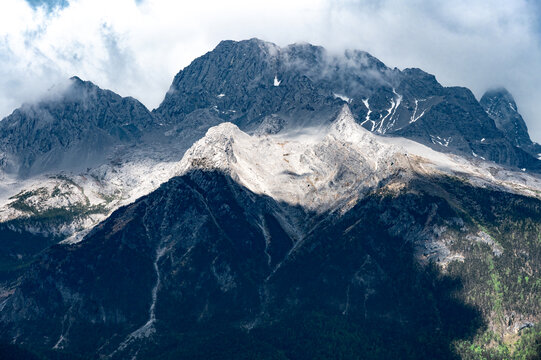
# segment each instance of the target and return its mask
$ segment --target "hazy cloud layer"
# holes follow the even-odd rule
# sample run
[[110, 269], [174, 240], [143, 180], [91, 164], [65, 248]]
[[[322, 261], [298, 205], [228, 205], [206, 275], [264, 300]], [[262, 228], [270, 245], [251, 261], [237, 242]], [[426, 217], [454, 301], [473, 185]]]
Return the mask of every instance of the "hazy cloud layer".
[[151, 108], [156, 107], [162, 99], [176, 73], [196, 57], [210, 50], [222, 39], [243, 39], [256, 36], [283, 46], [300, 40], [322, 45], [334, 51], [356, 48], [368, 51], [391, 67], [419, 67], [434, 74], [445, 85], [458, 85], [470, 87], [479, 98], [488, 87], [505, 86], [512, 92], [535, 140], [541, 141], [541, 116], [537, 110], [541, 94], [541, 9], [536, 0], [463, 0], [447, 1], [425, 0], [333, 0], [217, 1], [201, 0], [194, 2], [158, 0], [31, 0], [32, 6], [24, 0], [1, 0], [0, 5], [0, 116], [5, 116], [23, 102], [38, 99], [49, 87], [75, 74], [126, 96], [134, 96]]

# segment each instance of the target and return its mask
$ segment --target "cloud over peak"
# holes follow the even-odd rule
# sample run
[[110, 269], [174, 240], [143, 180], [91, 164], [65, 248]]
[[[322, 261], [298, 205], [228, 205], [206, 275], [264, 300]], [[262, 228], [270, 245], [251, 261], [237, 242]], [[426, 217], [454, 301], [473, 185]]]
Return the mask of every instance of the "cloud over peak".
[[417, 0], [405, 2], [398, 0], [313, 0], [261, 2], [234, 0], [228, 2], [204, 0], [189, 3], [164, 0], [28, 0], [3, 0], [0, 5], [0, 115], [5, 116], [23, 102], [34, 100], [55, 84], [75, 74], [122, 94], [134, 96], [151, 108], [156, 107], [162, 99], [176, 73], [196, 57], [210, 50], [221, 40], [257, 37], [283, 45], [303, 41], [325, 46], [332, 51], [342, 51], [347, 48], [365, 50], [392, 67], [417, 67], [434, 74], [445, 85], [460, 85], [470, 87], [479, 98], [487, 87], [504, 86], [511, 91], [530, 129], [534, 140], [541, 141], [541, 115], [537, 114], [537, 99], [541, 98], [541, 43], [540, 6], [533, 0], [502, 1], [470, 0], [445, 1]]

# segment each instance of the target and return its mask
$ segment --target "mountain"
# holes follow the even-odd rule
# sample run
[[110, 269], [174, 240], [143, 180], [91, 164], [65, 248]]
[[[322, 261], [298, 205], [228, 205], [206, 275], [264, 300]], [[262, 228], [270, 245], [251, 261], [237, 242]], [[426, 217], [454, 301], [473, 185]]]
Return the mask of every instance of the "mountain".
[[[441, 151], [482, 158], [504, 165], [537, 171], [539, 167], [535, 146], [526, 144], [529, 139], [523, 120], [512, 120], [521, 126], [520, 140], [515, 141], [510, 134], [516, 132], [510, 127], [505, 127], [480, 105], [468, 89], [442, 87], [433, 76], [418, 69], [391, 69], [369, 54], [361, 51], [347, 51], [343, 54], [328, 53], [324, 48], [306, 44], [295, 44], [284, 48], [256, 39], [244, 41], [223, 41], [212, 51], [195, 60], [176, 76], [162, 104], [151, 113], [134, 98], [125, 98], [75, 77], [63, 88], [53, 91], [37, 103], [24, 105], [0, 123], [0, 168], [4, 174], [16, 174], [19, 178], [64, 171], [77, 173], [126, 156], [122, 153], [135, 146], [158, 146], [164, 157], [179, 159], [184, 151], [209, 128], [228, 120], [251, 133], [273, 133], [323, 125], [335, 118], [344, 102], [349, 105], [357, 122], [375, 133], [409, 138]], [[164, 150], [163, 143], [175, 144], [175, 152]], [[521, 117], [516, 111], [510, 115]], [[488, 97], [482, 102], [487, 106]]]
[[187, 127], [182, 123], [187, 115], [204, 108], [225, 121], [231, 121], [247, 132], [275, 132], [325, 124], [333, 120], [345, 102], [349, 105], [357, 122], [376, 133], [409, 138], [441, 151], [479, 157], [509, 166], [538, 170], [540, 165], [537, 159], [510, 141], [483, 108], [467, 88], [441, 86], [433, 76], [418, 69], [391, 69], [369, 54], [361, 51], [347, 51], [343, 54], [331, 54], [321, 47], [305, 44], [294, 44], [284, 48], [256, 39], [242, 41], [223, 41], [212, 51], [197, 59], [177, 74], [164, 100], [155, 112], [164, 122], [175, 124], [180, 132]]
[[[0, 279], [11, 279], [28, 266], [34, 256], [49, 246], [64, 240], [75, 241], [92, 227], [104, 219], [114, 210], [157, 188], [160, 184], [174, 176], [175, 168], [171, 164], [180, 160], [185, 149], [191, 145], [193, 136], [199, 136], [197, 128], [176, 137], [168, 136], [145, 106], [133, 98], [124, 98], [110, 91], [101, 89], [90, 82], [75, 77], [53, 88], [37, 103], [24, 105], [0, 122], [0, 233], [2, 256]], [[187, 144], [184, 137], [189, 139]]]
[[497, 127], [505, 134], [506, 138], [516, 146], [530, 153], [536, 157], [540, 157], [541, 149], [541, 145], [532, 142], [530, 138], [526, 124], [518, 111], [518, 108], [512, 95], [504, 88], [498, 88], [486, 92], [481, 99], [480, 103], [488, 114], [494, 121]]
[[541, 190], [537, 144], [532, 143], [511, 95], [504, 91], [488, 92], [479, 102], [467, 88], [441, 86], [434, 76], [419, 69], [392, 69], [364, 51], [349, 51], [339, 54], [305, 43], [283, 47], [253, 39], [244, 41], [224, 41], [178, 73], [160, 106], [151, 112], [135, 99], [125, 98], [77, 77], [49, 92], [39, 103], [23, 105], [0, 123], [0, 359], [5, 353], [20, 354], [20, 358], [205, 359], [401, 358], [534, 359], [540, 344]]
[[308, 358], [449, 358], [473, 356], [477, 344], [474, 335], [485, 332], [495, 339], [506, 334], [513, 334], [539, 320], [541, 250], [538, 238], [541, 217], [540, 178], [510, 171], [496, 165], [437, 152], [409, 140], [376, 136], [358, 124], [346, 105], [335, 120], [316, 131], [273, 135], [250, 135], [228, 122], [213, 128], [187, 151], [179, 165], [179, 174], [148, 195], [114, 212], [77, 244], [57, 245], [42, 253], [11, 290], [4, 293], [0, 308], [2, 340], [40, 351], [53, 349], [90, 358], [263, 358], [267, 359]]
[[[37, 235], [50, 239], [43, 244], [60, 241], [87, 230], [101, 221], [113, 210], [157, 188], [160, 184], [174, 176], [176, 170], [174, 166], [193, 142], [204, 135], [206, 129], [197, 125], [198, 117], [194, 115], [187, 118], [190, 128], [180, 134], [157, 122], [155, 116], [138, 101], [129, 97], [124, 98], [111, 91], [101, 89], [90, 82], [75, 77], [52, 89], [37, 103], [24, 105], [0, 122], [0, 225], [0, 235], [11, 239], [10, 232], [23, 233], [29, 236]], [[207, 124], [213, 124], [213, 117], [202, 111], [199, 116], [204, 117]]]
[[[404, 136], [429, 146], [436, 150], [491, 160], [503, 165], [535, 171], [540, 163], [535, 157], [535, 147], [521, 146], [499, 129], [467, 88], [443, 88], [433, 76], [418, 69], [391, 69], [365, 51], [347, 51], [343, 54], [331, 54], [321, 47], [305, 44], [295, 44], [284, 48], [256, 39], [244, 41], [223, 41], [212, 51], [197, 59], [178, 74], [159, 109], [150, 112], [135, 99], [125, 98], [77, 78], [71, 79], [66, 86], [54, 89], [38, 103], [24, 105], [0, 123], [0, 221], [24, 220], [12, 225], [21, 231], [70, 237], [93, 226], [113, 210], [151, 191], [174, 175], [171, 165], [179, 161], [186, 150], [211, 127], [229, 120], [247, 132], [261, 134], [285, 132], [324, 126], [335, 118], [344, 104], [348, 104], [357, 122], [374, 133], [390, 136]], [[67, 213], [65, 204], [71, 204]]]
[[66, 87], [53, 92], [37, 103], [24, 105], [0, 122], [0, 145], [1, 167], [4, 172], [17, 174], [23, 177], [49, 172], [64, 170], [82, 170], [103, 162], [109, 153], [117, 146], [125, 146], [138, 142], [144, 131], [154, 125], [154, 119], [150, 112], [139, 102], [132, 98], [123, 98], [111, 91], [103, 90], [91, 83], [75, 77], [70, 79]]

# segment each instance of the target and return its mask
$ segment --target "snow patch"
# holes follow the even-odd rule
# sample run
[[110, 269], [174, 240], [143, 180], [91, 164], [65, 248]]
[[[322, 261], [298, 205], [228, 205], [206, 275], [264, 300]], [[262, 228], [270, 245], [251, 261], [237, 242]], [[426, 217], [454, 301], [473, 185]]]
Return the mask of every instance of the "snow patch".
[[[223, 123], [210, 129], [205, 136], [189, 149], [181, 161], [180, 176], [194, 168], [217, 169], [230, 175], [234, 180], [254, 193], [267, 195], [279, 201], [294, 205], [300, 205], [310, 210], [319, 211], [353, 206], [367, 189], [378, 186], [381, 180], [399, 171], [404, 174], [402, 180], [415, 173], [460, 176], [476, 186], [494, 185], [505, 191], [516, 192], [540, 198], [541, 179], [524, 173], [509, 171], [493, 163], [485, 161], [474, 152], [475, 161], [453, 154], [441, 153], [413, 141], [395, 137], [382, 137], [370, 132], [354, 120], [348, 106], [344, 105], [342, 111], [334, 122], [323, 128], [305, 129], [295, 132], [250, 136], [231, 123]], [[433, 142], [446, 147], [453, 139], [432, 136]]]
[[452, 137], [446, 138], [441, 138], [440, 136], [436, 136], [430, 135], [431, 139], [431, 142], [436, 145], [440, 145], [445, 147], [449, 147], [448, 146], [452, 139]]
[[413, 123], [420, 119], [423, 115], [424, 116], [426, 109], [424, 110], [418, 115], [417, 114], [419, 102], [426, 101], [426, 99], [415, 99], [415, 107], [414, 111], [412, 115], [409, 123]]
[[372, 111], [370, 108], [369, 103], [369, 99], [363, 99], [362, 101], [365, 106], [368, 110], [365, 119], [361, 124], [361, 126], [365, 124], [366, 122], [370, 121], [372, 124], [371, 131], [374, 131], [376, 123], [372, 120], [370, 118]]
[[[378, 133], [385, 134], [389, 129], [393, 127], [394, 124], [396, 119], [393, 119], [394, 116], [402, 100], [402, 95], [398, 94], [393, 87], [393, 94], [395, 95], [391, 100], [391, 106], [388, 110], [387, 108], [387, 113], [380, 122], [377, 131]], [[389, 122], [384, 128], [385, 119], [386, 121], [388, 117]]]
[[408, 161], [397, 147], [378, 142], [373, 134], [356, 123], [348, 107], [344, 105], [342, 112], [334, 122], [322, 129], [318, 128], [312, 133], [306, 129], [300, 133], [295, 133], [258, 136], [250, 136], [231, 123], [224, 123], [210, 129], [205, 137], [194, 144], [186, 153], [181, 162], [181, 173], [189, 172], [192, 168], [220, 169], [254, 193], [267, 195], [277, 200], [305, 207], [320, 212], [348, 202], [352, 196], [377, 185], [381, 179], [390, 175], [400, 163], [405, 167]]
[[338, 98], [348, 103], [349, 103], [353, 100], [352, 99], [344, 95], [336, 93], [333, 94], [335, 98]]
[[23, 230], [47, 236], [51, 234], [66, 237], [65, 243], [75, 243], [81, 241], [88, 231], [119, 207], [128, 204], [158, 188], [163, 183], [178, 174], [179, 159], [176, 154], [180, 150], [160, 144], [158, 148], [150, 147], [142, 148], [125, 154], [118, 158], [114, 157], [110, 162], [77, 174], [66, 172], [56, 175], [44, 175], [24, 180], [5, 177], [0, 184], [0, 223], [16, 219], [23, 219], [29, 216], [28, 212], [19, 210], [20, 207], [12, 206], [17, 199], [17, 194], [25, 194], [24, 203], [39, 212], [70, 207], [92, 209], [96, 209], [86, 215], [76, 216], [73, 220], [50, 227], [45, 226], [41, 227], [24, 225]]

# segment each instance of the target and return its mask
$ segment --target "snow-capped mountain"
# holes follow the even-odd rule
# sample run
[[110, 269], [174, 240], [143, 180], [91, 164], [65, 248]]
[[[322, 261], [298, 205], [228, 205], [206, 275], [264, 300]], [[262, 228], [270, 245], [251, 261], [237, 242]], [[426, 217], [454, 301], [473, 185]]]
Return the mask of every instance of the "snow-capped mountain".
[[409, 138], [441, 151], [481, 157], [501, 164], [530, 169], [538, 169], [540, 165], [536, 158], [511, 143], [496, 126], [469, 90], [465, 88], [441, 86], [434, 76], [417, 69], [391, 69], [369, 54], [361, 51], [348, 51], [340, 55], [330, 54], [323, 48], [307, 44], [295, 44], [284, 48], [256, 39], [238, 42], [223, 41], [212, 51], [197, 59], [176, 76], [163, 102], [155, 112], [165, 123], [176, 124], [180, 132], [183, 128], [183, 119], [189, 114], [206, 108], [224, 121], [234, 122], [241, 130], [256, 131], [260, 127], [272, 132], [318, 125], [332, 121], [344, 103], [349, 105], [357, 122], [372, 132]]
[[180, 175], [197, 169], [218, 170], [226, 174], [252, 192], [294, 205], [300, 205], [307, 210], [324, 212], [335, 209], [340, 204], [351, 201], [351, 193], [358, 194], [373, 188], [392, 175], [411, 176], [415, 173], [426, 175], [446, 175], [461, 176], [473, 184], [481, 186], [497, 186], [503, 190], [538, 197], [541, 189], [541, 178], [520, 172], [513, 172], [495, 164], [465, 159], [459, 156], [437, 152], [421, 144], [401, 138], [391, 138], [374, 135], [356, 122], [348, 106], [344, 105], [337, 118], [326, 126], [270, 135], [249, 135], [230, 122], [209, 129], [205, 137], [195, 143], [186, 153], [180, 164]]
[[[19, 345], [43, 355], [89, 358], [351, 358], [363, 352], [381, 358], [468, 357], [478, 341], [490, 335], [502, 341], [541, 320], [540, 276], [541, 179], [535, 154], [539, 145], [532, 143], [511, 95], [502, 90], [485, 94], [479, 103], [468, 89], [442, 87], [433, 76], [418, 69], [391, 69], [364, 51], [350, 51], [337, 55], [307, 43], [281, 47], [255, 39], [237, 42], [225, 41], [178, 73], [159, 108], [149, 111], [135, 99], [122, 97], [75, 77], [36, 104], [24, 105], [0, 123], [0, 282], [0, 341]], [[372, 347], [384, 338], [384, 347]]]
[[[509, 158], [509, 144], [490, 145], [492, 135], [498, 143], [503, 137], [479, 111], [476, 101], [466, 89], [442, 88], [433, 76], [416, 69], [392, 70], [366, 52], [350, 51], [341, 56], [330, 55], [323, 48], [305, 44], [297, 44], [282, 48], [256, 39], [238, 42], [224, 41], [213, 51], [198, 59], [178, 74], [162, 105], [152, 115], [134, 99], [122, 97], [75, 78], [37, 104], [23, 106], [2, 122], [2, 221], [31, 217], [23, 229], [38, 233], [68, 236], [91, 227], [117, 207], [151, 191], [174, 174], [170, 164], [179, 160], [185, 150], [210, 127], [224, 121], [233, 121], [242, 129], [259, 134], [294, 131], [308, 127], [323, 126], [335, 116], [344, 102], [350, 106], [358, 123], [376, 133], [404, 134], [438, 150], [451, 151], [486, 159], [484, 150], [475, 148], [470, 140], [456, 140], [479, 132], [476, 141], [484, 149], [492, 147], [490, 159], [524, 166]], [[465, 93], [457, 103], [468, 114], [452, 115], [462, 120], [451, 119], [443, 124], [432, 119], [421, 125], [415, 123], [433, 115], [432, 105], [445, 106], [442, 93]], [[62, 220], [53, 224], [43, 221], [43, 216], [65, 208], [66, 200], [72, 209]], [[512, 139], [513, 130], [501, 126], [502, 121], [496, 121], [496, 125], [511, 143], [528, 150]], [[467, 145], [461, 150], [456, 147], [457, 141]], [[493, 117], [496, 112], [493, 107], [486, 112]], [[57, 191], [59, 187], [71, 188], [68, 192]], [[474, 119], [473, 127], [463, 119]], [[448, 134], [457, 130], [459, 134], [454, 138]], [[485, 96], [481, 102], [486, 105], [488, 101]], [[522, 138], [526, 126], [521, 126]], [[39, 224], [31, 219], [37, 216]]]
[[[23, 106], [0, 123], [0, 151], [2, 158], [0, 193], [0, 219], [5, 222], [23, 218], [29, 220], [15, 226], [19, 230], [70, 237], [90, 228], [117, 208], [151, 191], [175, 174], [171, 164], [180, 160], [185, 150], [211, 127], [228, 120], [249, 133], [266, 134], [302, 131], [307, 128], [325, 127], [337, 116], [344, 104], [348, 105], [357, 123], [376, 134], [407, 137], [437, 150], [495, 162], [521, 169], [535, 171], [539, 166], [535, 151], [522, 120], [520, 142], [513, 139], [514, 128], [502, 126], [502, 121], [493, 121], [496, 107], [487, 108], [488, 94], [482, 100], [488, 115], [467, 88], [443, 88], [433, 76], [418, 69], [392, 70], [366, 52], [348, 51], [341, 55], [330, 54], [323, 48], [306, 44], [295, 44], [284, 48], [256, 39], [244, 41], [223, 41], [212, 51], [197, 59], [176, 76], [161, 106], [151, 113], [135, 99], [122, 97], [75, 77], [36, 104]], [[72, 182], [71, 211], [44, 223], [43, 217], [65, 207], [67, 193], [55, 191], [58, 186], [70, 187]], [[46, 204], [40, 198], [51, 198]]]
[[[116, 358], [148, 357], [155, 345], [169, 342], [173, 332], [192, 334], [194, 327], [213, 328], [270, 330], [275, 322], [288, 327], [288, 315], [307, 310], [328, 312], [334, 316], [383, 322], [400, 333], [412, 329], [395, 321], [398, 315], [417, 323], [411, 316], [429, 304], [401, 305], [389, 300], [401, 281], [438, 298], [437, 303], [449, 309], [435, 309], [431, 315], [441, 317], [438, 324], [420, 325], [419, 331], [434, 331], [432, 325], [445, 329], [450, 337], [464, 337], [462, 326], [452, 325], [459, 319], [469, 328], [477, 315], [451, 298], [429, 278], [419, 281], [416, 267], [435, 263], [443, 274], [471, 276], [490, 253], [496, 260], [511, 258], [518, 244], [508, 244], [495, 230], [498, 224], [526, 204], [533, 213], [524, 218], [539, 221], [541, 179], [523, 172], [512, 172], [497, 165], [436, 152], [410, 140], [376, 136], [357, 123], [346, 105], [337, 118], [322, 128], [310, 128], [294, 133], [250, 135], [228, 122], [212, 128], [186, 152], [182, 160], [174, 166], [179, 174], [157, 190], [114, 213], [77, 244], [57, 246], [42, 254], [2, 303], [2, 332], [22, 344], [87, 354]], [[496, 322], [492, 328], [504, 331], [536, 319], [536, 311], [514, 309], [516, 318], [508, 326]], [[485, 212], [476, 208], [483, 198], [498, 220], [484, 220]], [[466, 291], [480, 292], [485, 283], [465, 283]], [[428, 349], [446, 358], [451, 355], [437, 347]], [[529, 292], [532, 302], [538, 301], [539, 293]], [[313, 298], [314, 290], [326, 296]]]

